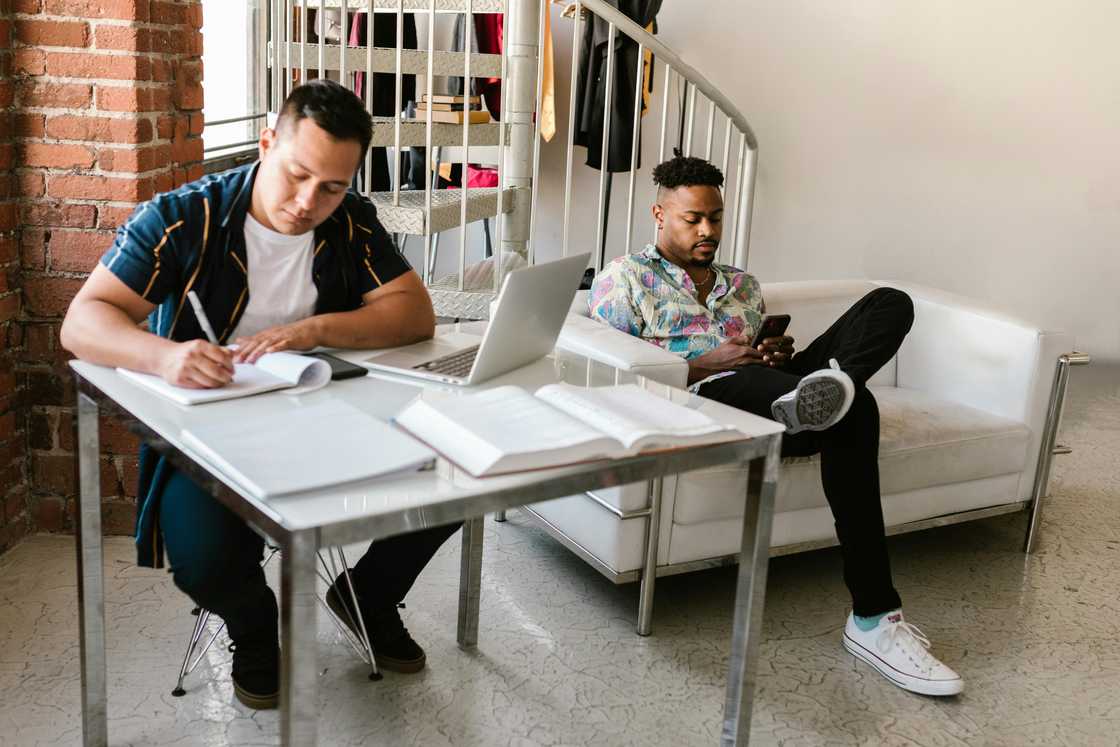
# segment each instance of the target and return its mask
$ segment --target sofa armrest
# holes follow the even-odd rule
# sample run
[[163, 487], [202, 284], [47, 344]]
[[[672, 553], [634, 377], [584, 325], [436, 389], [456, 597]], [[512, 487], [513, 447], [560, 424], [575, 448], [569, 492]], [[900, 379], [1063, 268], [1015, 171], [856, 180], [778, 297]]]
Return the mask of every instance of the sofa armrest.
[[656, 346], [587, 317], [576, 314], [569, 314], [557, 342], [558, 347], [587, 356], [592, 359], [670, 386], [682, 388], [687, 387], [688, 365], [685, 360]]
[[1068, 333], [1046, 329], [983, 304], [951, 293], [915, 285], [890, 284], [907, 292], [915, 303], [915, 323], [898, 354], [898, 386], [921, 390], [942, 398], [1025, 423], [1032, 430], [1027, 456], [1029, 466], [1020, 487], [1020, 497], [1025, 497], [1034, 474], [1058, 357], [1073, 350], [1074, 341]]

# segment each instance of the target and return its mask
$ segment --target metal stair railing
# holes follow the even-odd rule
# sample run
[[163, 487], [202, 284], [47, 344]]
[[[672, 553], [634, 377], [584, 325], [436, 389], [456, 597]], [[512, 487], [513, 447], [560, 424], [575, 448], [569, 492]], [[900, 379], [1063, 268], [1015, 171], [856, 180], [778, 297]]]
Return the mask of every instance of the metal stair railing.
[[[540, 122], [545, 14], [550, 12], [550, 0], [269, 0], [269, 12], [261, 14], [262, 33], [270, 42], [262, 47], [259, 69], [267, 71], [270, 111], [275, 113], [295, 83], [326, 73], [350, 85], [352, 72], [365, 72], [365, 103], [372, 112], [372, 74], [393, 74], [395, 112], [404, 112], [403, 75], [418, 75], [428, 92], [436, 92], [437, 77], [495, 77], [503, 80], [502, 108], [495, 122], [471, 125], [433, 122], [431, 107], [422, 119], [405, 120], [401, 116], [375, 117], [373, 146], [394, 148], [390, 192], [371, 191], [372, 156], [367, 156], [363, 191], [377, 206], [388, 231], [423, 237], [423, 258], [416, 264], [440, 316], [486, 319], [506, 269], [502, 264], [532, 264], [536, 258], [536, 238], [544, 219], [538, 212], [541, 160]], [[660, 41], [603, 0], [574, 2], [571, 90], [578, 96], [580, 51], [585, 23], [606, 23], [609, 38], [604, 97], [611, 97], [616, 63], [613, 43], [623, 36], [638, 44], [638, 60], [652, 52], [654, 80], [660, 75], [660, 121], [658, 161], [665, 159], [669, 142], [679, 142], [686, 154], [701, 155], [723, 166], [729, 218], [719, 259], [744, 268], [748, 260], [758, 144], [746, 119], [719, 90]], [[505, 53], [480, 55], [465, 38], [462, 52], [436, 49], [436, 20], [463, 13], [465, 36], [469, 35], [475, 13], [504, 13]], [[630, 122], [609, 115], [602, 130], [604, 154], [613, 128], [631, 127], [632, 141], [625, 221], [625, 251], [636, 250], [635, 202], [638, 156], [642, 131], [642, 95], [638, 93]], [[570, 101], [564, 178], [561, 255], [567, 256], [572, 239], [575, 106]], [[463, 174], [462, 188], [455, 191], [436, 190], [430, 161], [436, 147], [456, 151]], [[598, 218], [596, 271], [607, 261], [606, 237], [611, 178], [604, 169], [599, 175], [598, 199], [593, 214]], [[399, 153], [412, 146], [425, 148], [424, 190], [402, 190]], [[469, 188], [466, 183], [467, 166], [483, 147], [497, 163], [498, 188]], [[459, 230], [456, 270], [437, 279], [434, 234]], [[419, 49], [402, 49], [405, 13], [427, 16], [428, 32]], [[483, 259], [482, 242], [468, 243], [469, 224], [496, 217], [493, 258]], [[351, 18], [359, 12], [368, 14], [366, 46], [348, 45]], [[375, 47], [374, 27], [387, 22], [395, 28], [396, 47]], [[327, 39], [327, 11], [338, 14], [339, 35], [334, 44]], [[644, 64], [638, 65], [635, 87], [640, 93], [644, 80]], [[670, 95], [683, 86], [683, 101]]]
[[[653, 81], [660, 73], [662, 85], [660, 132], [658, 142], [658, 163], [666, 159], [668, 142], [680, 141], [684, 155], [700, 156], [710, 161], [716, 156], [725, 176], [725, 198], [731, 218], [720, 249], [720, 260], [745, 269], [747, 264], [757, 162], [758, 144], [750, 125], [733, 103], [709, 81], [653, 35], [603, 0], [583, 0], [574, 4], [571, 91], [578, 91], [579, 64], [584, 25], [597, 19], [606, 23], [608, 35], [604, 98], [610, 102], [616, 64], [615, 43], [620, 34], [638, 44], [635, 104], [631, 120], [619, 122], [607, 105], [602, 137], [603, 167], [600, 171], [597, 208], [594, 214], [598, 216], [596, 270], [600, 270], [607, 259], [605, 249], [606, 214], [609, 198], [609, 179], [605, 161], [612, 127], [631, 126], [630, 174], [625, 219], [625, 252], [635, 251], [634, 203], [642, 125], [642, 90], [645, 77], [645, 52], [653, 53]], [[564, 206], [562, 252], [566, 256], [570, 247], [573, 206], [572, 190], [574, 159], [575, 107], [570, 105], [563, 202]], [[698, 143], [696, 120], [701, 104], [706, 104], [704, 115], [706, 133]], [[684, 86], [683, 102], [671, 96], [674, 84]], [[717, 148], [718, 135], [717, 122], [722, 124], [722, 146]], [[675, 104], [677, 116], [669, 118]], [[734, 162], [735, 174], [727, 170]], [[656, 243], [656, 234], [653, 228], [652, 243]], [[677, 137], [671, 136], [675, 124]]]

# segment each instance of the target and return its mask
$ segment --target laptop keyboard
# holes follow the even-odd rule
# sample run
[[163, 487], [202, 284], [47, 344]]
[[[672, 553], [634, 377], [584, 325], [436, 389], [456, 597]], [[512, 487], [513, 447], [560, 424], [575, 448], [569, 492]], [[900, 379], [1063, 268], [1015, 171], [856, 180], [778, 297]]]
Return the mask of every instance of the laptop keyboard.
[[458, 377], [466, 377], [471, 371], [480, 346], [476, 345], [413, 367], [416, 370], [427, 371], [433, 373]]

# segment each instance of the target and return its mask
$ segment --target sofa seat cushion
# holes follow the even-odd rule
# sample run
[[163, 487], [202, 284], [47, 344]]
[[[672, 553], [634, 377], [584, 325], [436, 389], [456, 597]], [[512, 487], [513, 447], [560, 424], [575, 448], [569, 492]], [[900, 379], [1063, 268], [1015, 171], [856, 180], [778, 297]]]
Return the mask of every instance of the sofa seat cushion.
[[[883, 496], [935, 486], [1021, 472], [1026, 464], [1030, 430], [1021, 423], [905, 388], [871, 386], [880, 410], [880, 479]], [[673, 512], [674, 523], [685, 525], [741, 516], [746, 486], [744, 470], [729, 466], [695, 471], [679, 477]], [[827, 505], [819, 477], [819, 456], [783, 459], [775, 512], [811, 509]]]

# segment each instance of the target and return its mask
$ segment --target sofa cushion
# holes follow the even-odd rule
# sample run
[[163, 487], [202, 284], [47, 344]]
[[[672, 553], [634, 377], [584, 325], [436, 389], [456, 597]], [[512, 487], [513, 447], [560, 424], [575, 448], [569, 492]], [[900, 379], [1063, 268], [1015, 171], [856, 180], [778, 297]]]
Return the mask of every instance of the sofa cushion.
[[[1029, 431], [1024, 424], [962, 405], [935, 398], [916, 390], [871, 386], [880, 410], [881, 431], [880, 450], [880, 479], [883, 496], [934, 486], [1020, 472], [1026, 466]], [[745, 490], [745, 473], [732, 466], [690, 472], [678, 479], [673, 516], [676, 523], [685, 525], [741, 516]], [[819, 456], [783, 459], [775, 512], [811, 509], [827, 505], [819, 478]]]

